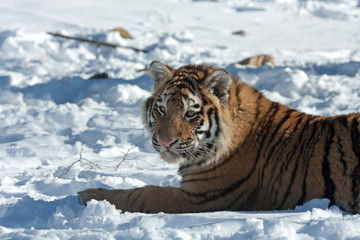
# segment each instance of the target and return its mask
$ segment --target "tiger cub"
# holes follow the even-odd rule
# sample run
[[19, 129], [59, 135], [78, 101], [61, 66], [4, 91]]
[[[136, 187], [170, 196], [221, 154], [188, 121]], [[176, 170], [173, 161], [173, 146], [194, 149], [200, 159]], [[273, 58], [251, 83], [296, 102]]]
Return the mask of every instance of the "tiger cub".
[[328, 198], [331, 202], [352, 213], [360, 213], [360, 114], [352, 114], [333, 117], [325, 117], [306, 114], [269, 100], [257, 90], [241, 82], [224, 70], [208, 66], [188, 65], [175, 70], [158, 61], [153, 61], [150, 66], [149, 74], [154, 83], [154, 93], [145, 103], [143, 109], [144, 122], [152, 134], [152, 144], [166, 162], [180, 164], [178, 172], [183, 177], [180, 188], [149, 186], [128, 190], [88, 189], [78, 194], [83, 204], [92, 199], [107, 200], [123, 211], [154, 213], [160, 212], [171, 213], [184, 213], [229, 210], [241, 211], [290, 209], [314, 198]]

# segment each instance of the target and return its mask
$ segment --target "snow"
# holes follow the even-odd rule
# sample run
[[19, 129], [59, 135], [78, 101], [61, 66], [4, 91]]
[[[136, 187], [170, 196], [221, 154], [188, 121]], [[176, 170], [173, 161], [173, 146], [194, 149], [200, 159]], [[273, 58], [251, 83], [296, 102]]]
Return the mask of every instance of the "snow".
[[[141, 104], [152, 92], [152, 83], [146, 73], [141, 71], [155, 59], [176, 67], [189, 63], [208, 64], [224, 68], [243, 81], [259, 89], [271, 99], [308, 113], [330, 116], [360, 111], [360, 1], [356, 0], [227, 0], [209, 1], [173, 0], [101, 1], [89, 0], [69, 1], [14, 0], [0, 2], [0, 226], [0, 239], [247, 239], [360, 239], [360, 216], [341, 211], [337, 206], [329, 206], [328, 199], [315, 199], [292, 210], [261, 212], [220, 212], [193, 214], [164, 214], [122, 213], [107, 202], [90, 201], [86, 207], [79, 204], [75, 193], [90, 187], [120, 188], [127, 189], [146, 185], [179, 186], [181, 180], [177, 173], [177, 166], [164, 163], [153, 149], [141, 120]], [[149, 50], [143, 53], [121, 48], [114, 49], [50, 36], [49, 31]], [[258, 68], [235, 64], [244, 58], [263, 53], [274, 55], [275, 67], [268, 65]], [[115, 27], [123, 27], [133, 36], [133, 40], [123, 39], [116, 33], [107, 31]], [[109, 79], [88, 79], [96, 73], [108, 73]], [[244, 29], [246, 36], [238, 36], [231, 33]]]

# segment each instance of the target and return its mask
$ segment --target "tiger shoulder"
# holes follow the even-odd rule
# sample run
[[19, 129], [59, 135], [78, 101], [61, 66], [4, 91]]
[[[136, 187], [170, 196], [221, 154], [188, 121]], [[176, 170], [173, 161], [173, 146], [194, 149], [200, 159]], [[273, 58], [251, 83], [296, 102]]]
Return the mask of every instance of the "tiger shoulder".
[[88, 189], [78, 194], [85, 205], [89, 199], [107, 200], [123, 211], [157, 213], [155, 212], [182, 213], [229, 210], [240, 211], [254, 211], [291, 209], [315, 198], [328, 198], [332, 204], [338, 205], [341, 209], [354, 213], [360, 213], [360, 114], [353, 114], [330, 117], [316, 116], [303, 113], [268, 99], [259, 91], [235, 78], [225, 70], [203, 65], [188, 65], [175, 69], [155, 60], [150, 66], [149, 74], [154, 83], [154, 92], [145, 102], [143, 108], [143, 117], [145, 125], [152, 135], [152, 145], [165, 161], [179, 164], [179, 173], [182, 177], [181, 187], [177, 188], [149, 186], [127, 190]]

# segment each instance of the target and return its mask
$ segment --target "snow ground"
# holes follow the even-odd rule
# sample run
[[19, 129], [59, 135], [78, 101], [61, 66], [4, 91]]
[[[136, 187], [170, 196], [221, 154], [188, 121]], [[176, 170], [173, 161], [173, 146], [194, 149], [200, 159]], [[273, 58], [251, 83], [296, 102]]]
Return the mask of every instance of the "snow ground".
[[[333, 115], [360, 111], [360, 2], [356, 0], [245, 0], [241, 1], [231, 0], [208, 1], [174, 0], [101, 1], [89, 0], [69, 1], [13, 0], [0, 2], [0, 223], [0, 239], [260, 239], [360, 239], [360, 216], [340, 211], [336, 206], [328, 207], [328, 199], [316, 199], [293, 210], [269, 212], [223, 212], [192, 214], [161, 214], [121, 213], [108, 203], [91, 201], [86, 208], [77, 203], [76, 193], [88, 187], [131, 188], [147, 185], [178, 186], [181, 180], [177, 174], [177, 166], [164, 163], [148, 143], [149, 134], [142, 128], [140, 105], [152, 91], [152, 84], [146, 73], [137, 71], [146, 67], [153, 60], [160, 60], [174, 67], [189, 63], [208, 64], [225, 68], [231, 73], [264, 92], [271, 99], [312, 114]], [[46, 34], [47, 31], [57, 32], [146, 49], [149, 53], [139, 53], [126, 49], [114, 49], [56, 38]], [[235, 64], [244, 58], [263, 53], [274, 55], [276, 67], [267, 66], [257, 69]], [[133, 36], [134, 40], [126, 40], [107, 30], [118, 26], [126, 28]], [[109, 79], [87, 80], [92, 75], [104, 72], [110, 75]], [[232, 32], [245, 29], [246, 37], [236, 36]]]

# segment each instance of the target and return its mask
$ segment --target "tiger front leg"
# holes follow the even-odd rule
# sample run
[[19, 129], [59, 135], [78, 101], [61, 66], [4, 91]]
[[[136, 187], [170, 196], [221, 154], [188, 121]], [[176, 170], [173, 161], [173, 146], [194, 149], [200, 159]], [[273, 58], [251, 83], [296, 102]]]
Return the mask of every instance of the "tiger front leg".
[[101, 201], [102, 200], [106, 200], [122, 211], [135, 212], [156, 213], [160, 212], [169, 213], [175, 213], [198, 212], [202, 211], [201, 206], [194, 204], [182, 190], [178, 188], [159, 187], [151, 186], [146, 186], [146, 187], [127, 190], [110, 190], [99, 188], [101, 189], [88, 189], [78, 193], [81, 203], [85, 205], [89, 200], [93, 199]]
[[100, 201], [106, 200], [110, 202], [111, 201], [113, 201], [115, 197], [114, 194], [121, 194], [121, 191], [126, 191], [124, 190], [108, 190], [103, 188], [100, 188], [96, 189], [87, 189], [78, 193], [79, 200], [81, 204], [86, 205], [88, 204], [86, 203], [92, 199]]

